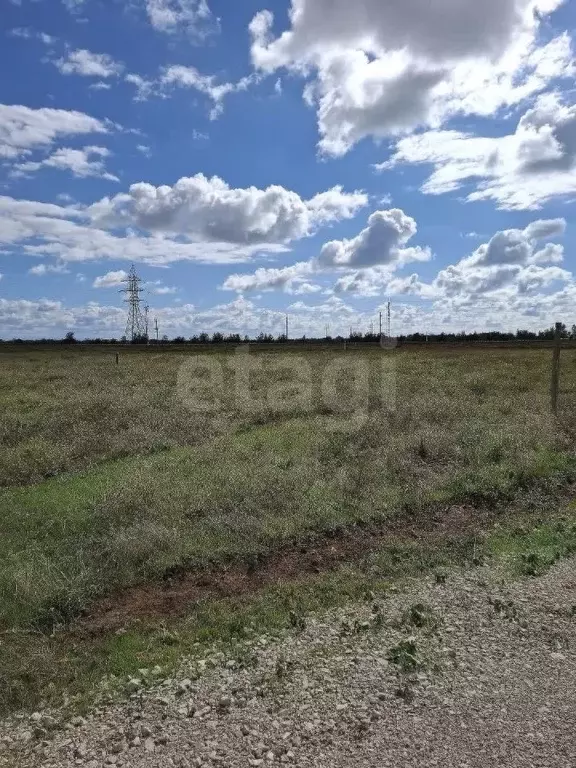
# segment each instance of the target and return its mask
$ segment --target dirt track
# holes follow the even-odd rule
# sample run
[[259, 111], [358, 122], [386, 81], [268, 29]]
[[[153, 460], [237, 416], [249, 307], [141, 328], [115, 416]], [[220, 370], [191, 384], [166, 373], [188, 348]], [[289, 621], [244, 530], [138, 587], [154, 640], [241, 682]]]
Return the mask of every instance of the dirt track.
[[197, 570], [184, 567], [167, 574], [162, 582], [152, 582], [129, 589], [96, 602], [89, 614], [77, 623], [75, 632], [94, 634], [116, 630], [125, 626], [135, 619], [156, 619], [186, 615], [194, 605], [204, 599], [229, 597], [253, 594], [267, 586], [300, 578], [308, 574], [329, 571], [346, 562], [353, 562], [386, 545], [426, 540], [431, 546], [447, 538], [475, 534], [500, 515], [494, 509], [480, 509], [467, 505], [453, 505], [435, 510], [427, 509], [425, 514], [412, 518], [404, 516], [383, 523], [348, 527], [340, 526], [330, 533], [311, 537], [282, 547], [248, 562], [242, 561]]

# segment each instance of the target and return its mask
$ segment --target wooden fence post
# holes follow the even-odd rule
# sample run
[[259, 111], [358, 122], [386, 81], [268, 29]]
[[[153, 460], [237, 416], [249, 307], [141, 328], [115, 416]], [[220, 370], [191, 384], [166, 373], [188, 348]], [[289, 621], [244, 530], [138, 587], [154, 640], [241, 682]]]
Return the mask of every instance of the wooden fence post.
[[115, 359], [117, 366], [119, 363], [119, 353], [116, 353]]
[[558, 322], [555, 325], [554, 340], [554, 344], [552, 362], [551, 387], [551, 409], [553, 414], [557, 415], [557, 405], [559, 384], [560, 362], [560, 350], [561, 332], [562, 324]]

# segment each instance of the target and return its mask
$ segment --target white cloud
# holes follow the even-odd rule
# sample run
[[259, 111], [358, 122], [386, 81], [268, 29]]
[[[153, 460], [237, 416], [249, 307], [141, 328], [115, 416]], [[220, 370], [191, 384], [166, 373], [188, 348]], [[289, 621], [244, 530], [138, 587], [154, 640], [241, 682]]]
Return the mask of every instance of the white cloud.
[[135, 101], [146, 101], [151, 95], [156, 94], [157, 84], [154, 80], [150, 80], [134, 73], [129, 73], [125, 75], [124, 80], [136, 87]]
[[222, 286], [222, 290], [231, 290], [241, 293], [276, 290], [285, 290], [289, 292], [296, 292], [295, 286], [299, 284], [314, 270], [311, 262], [300, 262], [288, 267], [280, 268], [258, 268], [253, 274], [233, 274], [227, 277]]
[[35, 162], [29, 161], [15, 165], [12, 176], [25, 175], [36, 172], [42, 168], [53, 168], [58, 170], [69, 171], [77, 178], [96, 177], [114, 181], [119, 181], [118, 177], [106, 171], [102, 159], [110, 156], [110, 151], [103, 147], [95, 146], [87, 146], [82, 149], [60, 148], [42, 161]]
[[167, 286], [162, 283], [162, 281], [158, 281], [148, 282], [144, 285], [145, 289], [152, 294], [157, 295], [169, 295], [174, 294], [178, 292], [178, 288], [174, 286]]
[[70, 111], [59, 109], [43, 108], [35, 109], [20, 105], [8, 105], [0, 104], [0, 158], [15, 158], [19, 156], [28, 154], [31, 150], [41, 147], [47, 147], [60, 137], [96, 133], [108, 133], [110, 122], [102, 121], [78, 111]]
[[245, 77], [234, 83], [227, 82], [219, 83], [214, 75], [204, 75], [194, 68], [180, 65], [174, 65], [165, 69], [160, 78], [160, 84], [164, 89], [168, 86], [176, 86], [195, 89], [209, 97], [215, 103], [210, 114], [210, 119], [216, 119], [221, 113], [223, 109], [223, 100], [228, 94], [247, 90], [250, 85], [259, 81], [260, 77], [255, 74]]
[[201, 173], [193, 177], [183, 177], [172, 186], [155, 187], [146, 183], [138, 183], [131, 186], [128, 194], [119, 194], [112, 198], [105, 198], [91, 207], [89, 212], [97, 225], [110, 227], [135, 226], [145, 231], [190, 237], [207, 242], [221, 242], [245, 245], [284, 243], [310, 235], [321, 225], [352, 217], [367, 201], [367, 196], [361, 192], [345, 193], [340, 186], [305, 201], [296, 193], [279, 186], [271, 186], [264, 190], [255, 187], [243, 188], [232, 188], [218, 177], [208, 178]]
[[[392, 333], [439, 332], [526, 328], [535, 330], [550, 326], [550, 318], [560, 317], [569, 325], [576, 322], [576, 283], [569, 283], [554, 293], [532, 292], [515, 296], [477, 296], [473, 302], [456, 304], [445, 299], [425, 305], [399, 299], [392, 302]], [[12, 300], [0, 298], [0, 321], [4, 338], [21, 337], [62, 336], [67, 330], [75, 330], [77, 338], [100, 336], [119, 337], [124, 333], [126, 318], [125, 309], [120, 302], [107, 306], [93, 302], [75, 306], [49, 300]], [[190, 336], [204, 331], [256, 335], [261, 331], [277, 335], [284, 332], [285, 310], [272, 310], [238, 296], [234, 301], [200, 310], [189, 303], [153, 308], [158, 320], [161, 334]], [[331, 335], [348, 335], [350, 329], [365, 332], [377, 324], [379, 306], [367, 311], [359, 311], [339, 297], [333, 296], [324, 302], [316, 304], [299, 301], [289, 305], [291, 336], [325, 336], [327, 324]]]
[[9, 33], [11, 36], [23, 39], [38, 39], [47, 46], [54, 44], [56, 42], [57, 38], [43, 32], [39, 32], [29, 27], [20, 27], [18, 28], [13, 28]]
[[344, 294], [365, 297], [395, 295], [410, 295], [423, 299], [464, 304], [477, 301], [486, 296], [502, 300], [505, 295], [508, 300], [546, 288], [557, 282], [572, 282], [572, 274], [558, 266], [563, 261], [563, 247], [557, 243], [540, 244], [543, 239], [562, 237], [566, 226], [565, 219], [540, 219], [532, 222], [524, 230], [511, 229], [498, 232], [488, 241], [455, 264], [451, 264], [441, 269], [430, 283], [424, 282], [417, 273], [406, 276], [396, 276], [394, 272], [408, 263], [429, 260], [431, 255], [429, 248], [407, 247], [407, 243], [416, 233], [416, 222], [399, 209], [374, 212], [369, 218], [367, 227], [354, 238], [326, 243], [317, 257], [282, 268], [259, 268], [252, 273], [229, 275], [220, 288], [241, 293], [279, 290], [289, 293], [319, 292], [322, 286], [309, 282], [311, 277], [340, 273], [332, 289], [335, 295]]
[[333, 289], [336, 294], [347, 293], [360, 297], [366, 297], [400, 295], [414, 295], [422, 297], [431, 297], [435, 295], [434, 291], [428, 286], [422, 283], [418, 275], [414, 274], [408, 277], [393, 277], [389, 268], [378, 266], [374, 266], [346, 274], [339, 278], [334, 285]]
[[275, 38], [272, 33], [273, 13], [262, 10], [250, 23], [254, 67], [269, 73], [285, 67], [309, 79], [304, 92], [306, 101], [317, 109], [321, 151], [339, 156], [367, 135], [377, 138], [406, 133], [419, 126], [439, 127], [444, 121], [457, 114], [492, 115], [501, 107], [513, 105], [543, 90], [554, 79], [574, 75], [569, 35], [563, 34], [542, 45], [540, 35], [544, 20], [563, 0], [488, 0], [482, 4], [471, 0], [443, 0], [441, 6], [419, 0], [360, 0], [352, 4], [344, 0], [292, 0], [289, 29]]
[[65, 7], [72, 13], [76, 13], [80, 11], [83, 7], [87, 0], [62, 0]]
[[128, 277], [128, 273], [122, 269], [117, 271], [110, 271], [103, 275], [96, 277], [93, 283], [93, 288], [108, 288], [117, 287], [123, 284]]
[[110, 90], [112, 86], [111, 85], [111, 84], [103, 81], [99, 81], [91, 84], [87, 87], [92, 90]]
[[[416, 222], [399, 208], [373, 212], [368, 220], [368, 226], [354, 238], [327, 242], [322, 248], [319, 255], [306, 262], [298, 262], [290, 266], [281, 268], [259, 268], [252, 273], [230, 275], [221, 286], [223, 290], [233, 290], [241, 293], [258, 291], [281, 290], [290, 293], [316, 292], [322, 288], [307, 282], [310, 276], [322, 273], [363, 268], [360, 272], [347, 274], [336, 283], [336, 291], [354, 291], [358, 284], [363, 286], [377, 275], [381, 285], [380, 273], [385, 274], [388, 280], [394, 270], [410, 262], [430, 260], [431, 256], [429, 248], [403, 247], [417, 232]], [[317, 196], [325, 210], [330, 199], [330, 192]], [[371, 271], [365, 268], [380, 265], [379, 269]], [[368, 296], [364, 287], [357, 292]]]
[[323, 268], [360, 267], [370, 267], [378, 264], [392, 267], [412, 261], [426, 261], [432, 257], [429, 249], [402, 247], [417, 233], [416, 221], [399, 209], [377, 211], [369, 217], [368, 226], [355, 238], [329, 242], [324, 245], [318, 258], [318, 262]]
[[61, 274], [65, 274], [69, 273], [69, 271], [65, 264], [60, 263], [54, 264], [48, 264], [42, 263], [33, 267], [28, 270], [28, 274], [36, 276], [44, 276], [49, 273]]
[[138, 144], [136, 147], [137, 150], [146, 157], [149, 157], [151, 153], [151, 149], [148, 145]]
[[212, 14], [206, 0], [146, 0], [146, 8], [151, 25], [158, 31], [169, 33], [173, 33], [184, 30], [197, 36], [205, 36], [208, 32], [213, 31], [217, 23]]
[[61, 73], [66, 75], [70, 75], [74, 74], [89, 77], [108, 78], [117, 76], [125, 69], [123, 64], [114, 60], [110, 55], [94, 53], [85, 49], [78, 49], [73, 51], [69, 51], [65, 58], [57, 59], [54, 63]]
[[441, 269], [429, 286], [414, 281], [414, 292], [423, 295], [433, 295], [462, 303], [474, 301], [480, 296], [500, 295], [512, 297], [546, 287], [555, 281], [569, 282], [572, 278], [570, 272], [550, 264], [562, 262], [563, 250], [559, 244], [548, 244], [539, 250], [539, 241], [544, 238], [560, 236], [564, 231], [566, 222], [562, 219], [534, 221], [523, 230], [512, 229], [497, 232], [490, 241], [479, 246], [474, 252], [457, 263]]
[[24, 39], [30, 39], [35, 36], [35, 31], [28, 27], [17, 27], [11, 29], [8, 34], [13, 37]]
[[[225, 242], [190, 242], [166, 237], [156, 234], [152, 236], [140, 235], [129, 229], [124, 235], [111, 233], [91, 225], [86, 209], [76, 205], [65, 206], [0, 196], [0, 244], [5, 252], [23, 253], [35, 256], [53, 256], [65, 262], [99, 261], [109, 259], [156, 265], [164, 265], [179, 261], [230, 264], [249, 261], [264, 248], [259, 244], [241, 244]], [[285, 252], [288, 248], [281, 244], [267, 244], [265, 249], [268, 254]]]
[[430, 131], [400, 139], [390, 160], [377, 166], [377, 170], [386, 170], [405, 163], [434, 165], [434, 171], [421, 188], [427, 194], [440, 194], [457, 190], [466, 183], [473, 182], [477, 188], [467, 194], [467, 200], [492, 199], [503, 209], [537, 209], [554, 197], [571, 194], [576, 191], [576, 105], [566, 106], [555, 93], [538, 97], [534, 106], [521, 117], [513, 134], [497, 137], [478, 137], [458, 131]]

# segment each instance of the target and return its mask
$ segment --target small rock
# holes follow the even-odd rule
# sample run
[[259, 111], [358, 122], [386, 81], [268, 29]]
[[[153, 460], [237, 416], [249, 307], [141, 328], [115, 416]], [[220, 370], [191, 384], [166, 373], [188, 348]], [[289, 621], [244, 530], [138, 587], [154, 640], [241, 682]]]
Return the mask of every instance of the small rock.
[[43, 715], [40, 720], [41, 726], [47, 730], [51, 730], [56, 728], [58, 724], [57, 720], [51, 716], [47, 715]]
[[219, 699], [218, 704], [218, 708], [221, 710], [229, 710], [232, 704], [232, 699], [228, 696], [223, 696]]
[[75, 716], [70, 721], [72, 726], [79, 727], [84, 726], [86, 723], [86, 719], [80, 716]]
[[140, 690], [142, 685], [142, 681], [138, 678], [130, 678], [126, 685], [126, 691], [129, 693], [134, 693]]
[[87, 749], [86, 744], [82, 743], [80, 743], [75, 747], [74, 752], [74, 757], [80, 759], [84, 759], [87, 755]]
[[155, 750], [155, 743], [153, 739], [149, 737], [150, 738], [146, 738], [144, 743], [144, 747], [147, 752], [154, 752]]

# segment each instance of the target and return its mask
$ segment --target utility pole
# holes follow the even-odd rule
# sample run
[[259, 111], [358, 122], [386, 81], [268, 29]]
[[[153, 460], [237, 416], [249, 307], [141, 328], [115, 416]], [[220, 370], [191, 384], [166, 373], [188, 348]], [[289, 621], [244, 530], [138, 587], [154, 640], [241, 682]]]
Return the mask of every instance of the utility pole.
[[382, 338], [382, 313], [380, 310], [379, 315], [379, 334], [381, 340]]
[[391, 337], [391, 304], [390, 299], [387, 304], [387, 311], [386, 332], [387, 338], [390, 339]]
[[288, 315], [286, 315], [285, 322], [285, 333], [286, 341], [288, 341], [289, 331], [289, 320]]
[[144, 315], [145, 329], [146, 343], [149, 344], [149, 307], [147, 303], [144, 307]]
[[142, 300], [140, 296], [144, 289], [140, 287], [141, 279], [136, 272], [133, 264], [127, 277], [123, 282], [127, 283], [127, 287], [119, 292], [125, 293], [127, 297], [124, 301], [128, 304], [128, 315], [125, 334], [127, 339], [133, 342], [141, 339], [147, 335], [146, 321], [140, 307]]
[[562, 324], [558, 322], [555, 324], [554, 337], [554, 342], [552, 364], [551, 391], [551, 409], [553, 414], [557, 415], [557, 405], [559, 384], [560, 368], [561, 333], [562, 329]]
[[158, 322], [157, 318], [154, 318], [155, 334], [157, 344], [159, 341], [159, 335]]

